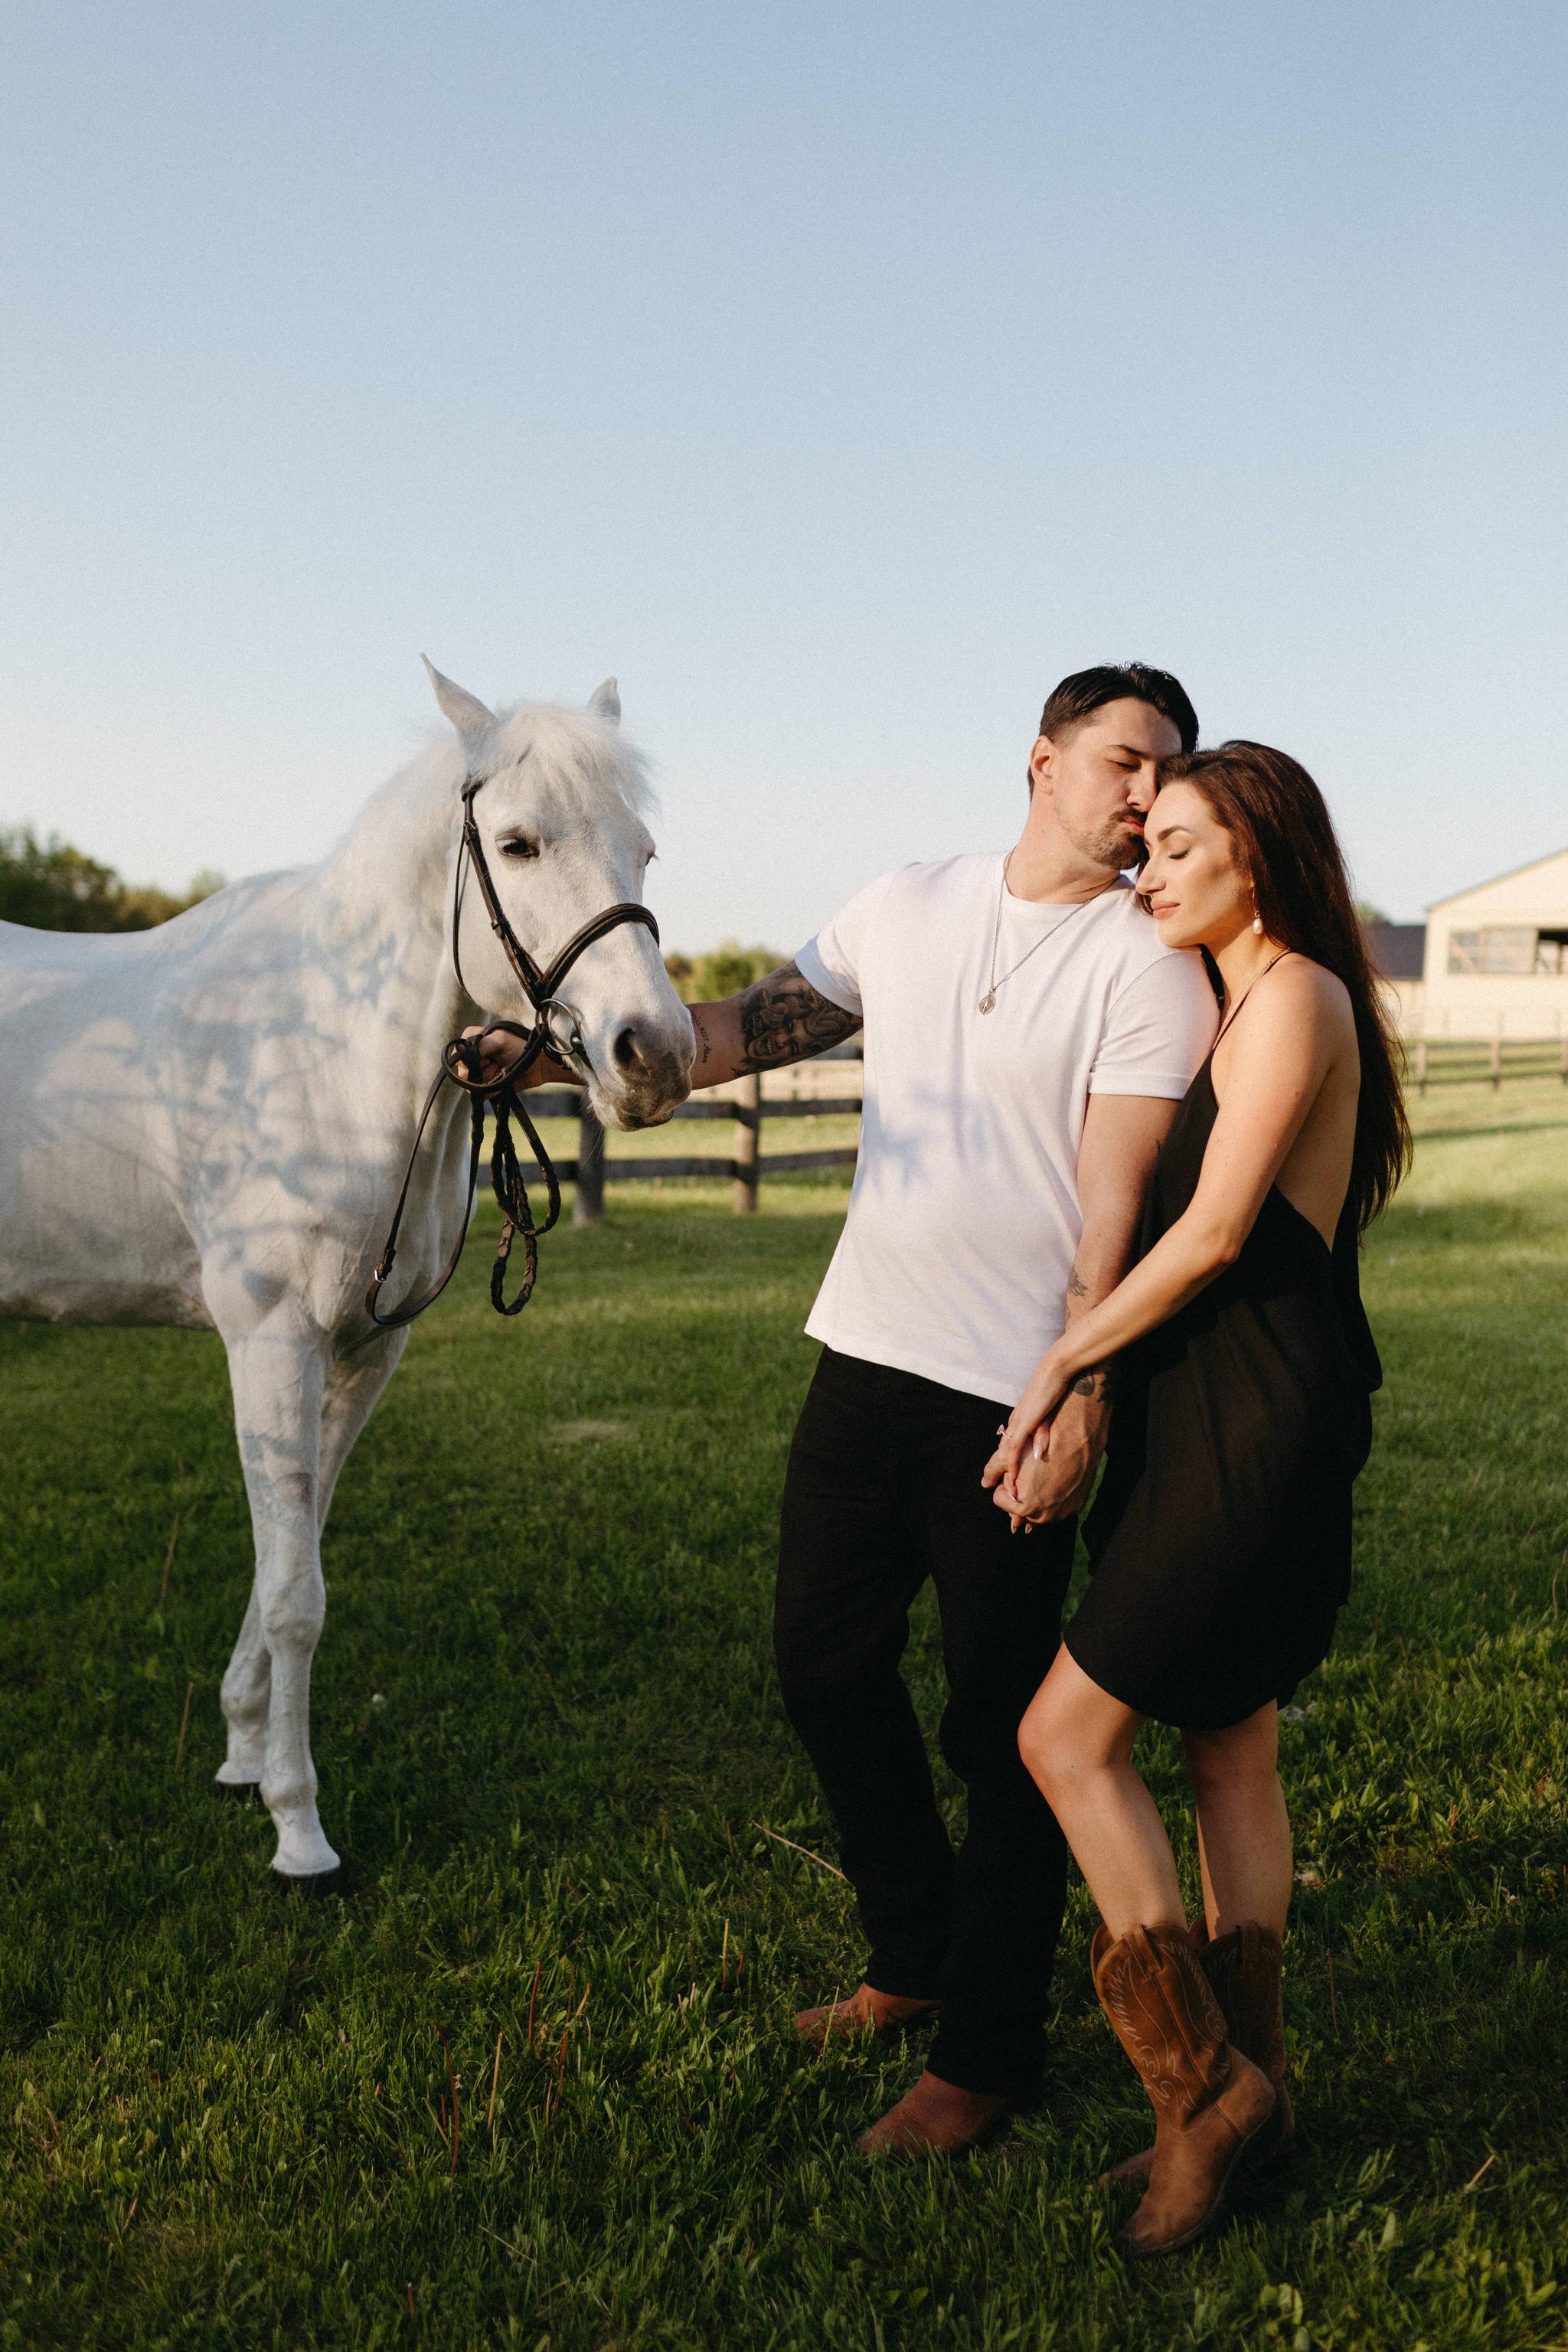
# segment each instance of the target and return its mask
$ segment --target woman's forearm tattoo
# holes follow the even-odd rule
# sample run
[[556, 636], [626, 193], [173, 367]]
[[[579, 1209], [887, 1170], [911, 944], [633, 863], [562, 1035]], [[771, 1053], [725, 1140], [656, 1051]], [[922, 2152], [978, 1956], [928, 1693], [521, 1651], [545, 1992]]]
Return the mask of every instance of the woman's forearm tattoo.
[[806, 1058], [845, 1040], [861, 1027], [860, 1018], [832, 1003], [806, 982], [793, 961], [763, 977], [741, 995], [738, 1011], [746, 1070], [757, 1071]]

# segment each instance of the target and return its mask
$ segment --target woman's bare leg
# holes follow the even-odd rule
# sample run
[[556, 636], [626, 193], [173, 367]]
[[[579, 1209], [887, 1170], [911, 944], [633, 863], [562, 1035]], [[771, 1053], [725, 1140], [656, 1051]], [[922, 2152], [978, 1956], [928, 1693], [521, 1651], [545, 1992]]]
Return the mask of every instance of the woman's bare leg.
[[1278, 1707], [1272, 1701], [1244, 1722], [1223, 1730], [1183, 1735], [1185, 1759], [1196, 1804], [1205, 1914], [1210, 1936], [1215, 1938], [1250, 1920], [1283, 1934], [1293, 1883], [1291, 1831], [1278, 1775]]
[[1112, 1937], [1119, 1939], [1137, 1926], [1182, 1926], [1185, 1916], [1174, 1860], [1158, 1810], [1130, 1759], [1133, 1742], [1144, 1718], [1102, 1690], [1079, 1668], [1064, 1645], [1024, 1717], [1018, 1738], [1023, 1759], [1053, 1810]]

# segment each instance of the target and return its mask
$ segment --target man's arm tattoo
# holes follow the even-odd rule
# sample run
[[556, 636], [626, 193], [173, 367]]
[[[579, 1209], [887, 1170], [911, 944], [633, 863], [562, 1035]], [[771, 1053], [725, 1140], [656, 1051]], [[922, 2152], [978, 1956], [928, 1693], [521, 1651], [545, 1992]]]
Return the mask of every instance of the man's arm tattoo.
[[[1111, 1372], [1109, 1364], [1089, 1367], [1070, 1383], [1069, 1393], [1105, 1403], [1110, 1402], [1111, 1388]], [[1091, 1297], [1089, 1286], [1082, 1278], [1075, 1260], [1067, 1281], [1067, 1321], [1070, 1324], [1086, 1307]]]
[[845, 1040], [861, 1026], [860, 1018], [832, 1003], [806, 982], [793, 961], [768, 974], [747, 989], [740, 998], [739, 1017], [746, 1071], [758, 1071], [806, 1058]]
[[697, 1049], [696, 1062], [699, 1068], [707, 1065], [711, 1055], [711, 1045], [706, 1024], [700, 1013], [693, 1011], [691, 1017]]

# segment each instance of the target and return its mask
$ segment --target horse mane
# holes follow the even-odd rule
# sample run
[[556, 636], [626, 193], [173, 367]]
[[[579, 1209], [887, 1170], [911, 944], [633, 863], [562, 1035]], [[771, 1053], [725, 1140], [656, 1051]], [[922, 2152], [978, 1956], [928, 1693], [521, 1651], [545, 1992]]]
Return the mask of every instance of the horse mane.
[[[540, 763], [547, 778], [566, 786], [584, 779], [641, 817], [654, 803], [647, 758], [612, 726], [582, 709], [542, 702], [521, 702], [498, 712], [494, 739], [497, 768], [525, 756]], [[327, 856], [326, 864], [358, 856], [362, 844], [374, 843], [384, 856], [388, 840], [405, 840], [410, 847], [429, 837], [434, 824], [443, 843], [455, 828], [466, 768], [463, 749], [444, 722], [437, 722], [424, 748], [372, 793]]]
[[652, 807], [654, 796], [647, 757], [614, 726], [588, 712], [550, 703], [522, 701], [498, 713], [497, 738], [508, 754], [539, 760], [548, 776], [564, 778], [568, 772], [586, 773], [605, 791], [616, 794], [631, 812], [641, 816]]

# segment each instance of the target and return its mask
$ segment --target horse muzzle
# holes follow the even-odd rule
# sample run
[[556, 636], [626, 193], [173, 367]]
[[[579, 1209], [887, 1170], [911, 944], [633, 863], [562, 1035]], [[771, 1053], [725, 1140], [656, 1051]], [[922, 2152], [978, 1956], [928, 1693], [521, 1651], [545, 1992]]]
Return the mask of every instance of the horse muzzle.
[[664, 1024], [639, 1024], [634, 1022], [623, 1025], [613, 1036], [606, 1066], [592, 1069], [597, 1111], [605, 1123], [626, 1129], [665, 1124], [689, 1094], [692, 1055], [686, 1039], [672, 1044], [668, 1029]]

